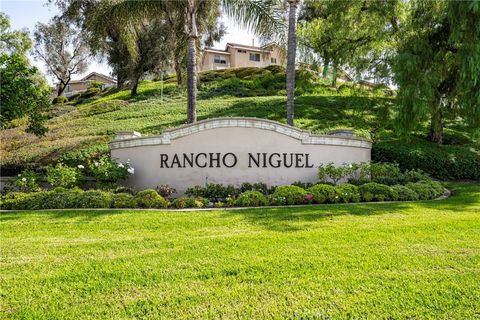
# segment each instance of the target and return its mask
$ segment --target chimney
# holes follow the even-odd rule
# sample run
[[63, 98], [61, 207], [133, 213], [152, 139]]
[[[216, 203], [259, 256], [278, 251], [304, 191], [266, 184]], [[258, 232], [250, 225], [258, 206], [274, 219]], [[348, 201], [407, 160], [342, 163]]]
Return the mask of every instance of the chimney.
[[254, 38], [252, 38], [252, 46], [254, 47], [255, 46], [254, 42]]

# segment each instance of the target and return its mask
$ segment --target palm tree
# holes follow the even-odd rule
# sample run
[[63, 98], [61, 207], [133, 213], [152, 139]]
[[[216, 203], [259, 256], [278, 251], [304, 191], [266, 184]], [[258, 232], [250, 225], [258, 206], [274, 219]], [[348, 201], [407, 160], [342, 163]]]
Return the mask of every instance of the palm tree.
[[289, 7], [288, 20], [288, 33], [287, 56], [286, 83], [287, 95], [287, 122], [290, 126], [294, 126], [294, 102], [295, 80], [295, 61], [297, 45], [296, 32], [296, 12], [299, 0], [288, 0]]
[[[89, 0], [84, 0], [91, 5], [102, 7], [101, 14], [95, 13], [86, 25], [94, 29], [102, 29], [102, 25], [108, 24], [114, 21], [124, 27], [119, 34], [125, 38], [125, 44], [133, 43], [136, 36], [131, 30], [132, 21], [141, 21], [142, 19], [155, 17], [166, 14], [168, 20], [170, 16], [174, 17], [172, 25], [172, 36], [176, 35], [177, 46], [185, 46], [185, 38], [187, 42], [187, 122], [192, 123], [196, 121], [196, 114], [197, 46], [199, 46], [199, 39], [215, 26], [221, 14], [220, 7], [224, 13], [234, 19], [241, 25], [261, 36], [270, 36], [279, 30], [283, 30], [283, 19], [281, 7], [278, 0], [179, 0], [173, 1], [169, 0], [147, 1], [115, 0], [105, 0], [93, 3]], [[178, 27], [183, 27], [185, 37], [178, 37]], [[78, 4], [73, 0], [72, 6]], [[177, 49], [173, 52], [183, 52]], [[130, 50], [135, 51], [133, 45]]]

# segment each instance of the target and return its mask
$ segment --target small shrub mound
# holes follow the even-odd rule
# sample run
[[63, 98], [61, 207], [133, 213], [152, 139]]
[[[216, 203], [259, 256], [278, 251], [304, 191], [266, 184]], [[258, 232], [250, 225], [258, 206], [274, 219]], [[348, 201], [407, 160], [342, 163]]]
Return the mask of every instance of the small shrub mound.
[[165, 208], [168, 206], [168, 202], [153, 189], [147, 189], [142, 191], [141, 191], [136, 194], [135, 199], [137, 202], [137, 206], [143, 208]]
[[300, 187], [291, 185], [285, 186], [280, 186], [276, 188], [274, 193], [271, 196], [271, 200], [272, 204], [282, 205], [283, 204], [292, 205], [299, 204], [303, 204], [306, 195], [308, 194], [307, 191]]
[[379, 183], [371, 182], [360, 186], [359, 189], [360, 194], [363, 200], [367, 202], [374, 201], [394, 201], [398, 199], [398, 195], [394, 189], [389, 186], [380, 184]]
[[171, 203], [171, 207], [178, 209], [191, 208], [202, 208], [207, 206], [209, 202], [208, 199], [207, 199], [200, 197], [192, 198], [194, 197], [181, 197], [174, 199]]
[[335, 202], [347, 203], [352, 202], [359, 202], [361, 198], [358, 187], [354, 185], [350, 184], [341, 184], [343, 185], [336, 186], [335, 189]]
[[235, 202], [235, 205], [242, 207], [250, 207], [263, 206], [268, 205], [268, 201], [263, 195], [263, 194], [258, 191], [245, 191], [239, 195]]
[[67, 103], [69, 101], [67, 97], [63, 96], [59, 96], [55, 97], [52, 101], [52, 104], [60, 104]]
[[114, 193], [112, 197], [112, 207], [115, 208], [135, 208], [136, 206], [136, 200], [134, 196], [132, 194], [128, 193]]
[[313, 196], [313, 202], [317, 204], [328, 203], [333, 203], [335, 199], [336, 194], [335, 189], [336, 188], [331, 185], [325, 184], [318, 184], [311, 187], [306, 191]]
[[401, 201], [414, 201], [419, 199], [418, 195], [415, 191], [411, 189], [406, 186], [400, 185], [395, 185], [391, 187], [394, 191], [398, 193], [398, 200]]
[[407, 186], [410, 189], [416, 192], [419, 200], [427, 200], [436, 198], [442, 195], [444, 191], [444, 189], [442, 185], [438, 182], [432, 181], [419, 181], [421, 182], [412, 183], [408, 183]]
[[108, 192], [99, 190], [88, 190], [80, 194], [79, 204], [78, 208], [110, 208], [112, 204], [112, 194]]

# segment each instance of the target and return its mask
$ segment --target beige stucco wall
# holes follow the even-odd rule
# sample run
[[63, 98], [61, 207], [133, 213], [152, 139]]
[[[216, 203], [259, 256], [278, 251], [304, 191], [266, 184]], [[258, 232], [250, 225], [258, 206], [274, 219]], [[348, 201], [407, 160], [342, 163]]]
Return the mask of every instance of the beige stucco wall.
[[[203, 55], [202, 62], [200, 69], [202, 71], [229, 68], [231, 67], [230, 55], [205, 51]], [[225, 57], [226, 63], [227, 64], [220, 64], [214, 63], [214, 56], [216, 55], [220, 55], [224, 57]]]
[[[244, 182], [263, 182], [269, 185], [282, 185], [292, 183], [296, 181], [311, 182], [317, 181], [317, 164], [333, 162], [336, 164], [365, 162], [370, 161], [371, 142], [359, 139], [328, 136], [314, 136], [294, 128], [268, 120], [239, 118], [225, 119], [220, 118], [200, 122], [196, 124], [175, 130], [166, 132], [160, 136], [115, 141], [110, 144], [112, 156], [120, 161], [124, 162], [129, 159], [136, 172], [128, 179], [127, 184], [138, 189], [153, 188], [160, 185], [167, 184], [175, 188], [181, 194], [186, 188], [198, 185], [204, 186], [206, 182], [238, 185]], [[166, 154], [171, 160], [175, 154], [222, 153], [234, 153], [238, 160], [237, 165], [231, 168], [226, 167], [200, 168], [161, 168], [160, 154]], [[264, 168], [248, 167], [248, 153], [288, 153], [308, 154], [310, 163], [313, 167], [289, 168], [283, 167], [275, 168], [268, 166]]]

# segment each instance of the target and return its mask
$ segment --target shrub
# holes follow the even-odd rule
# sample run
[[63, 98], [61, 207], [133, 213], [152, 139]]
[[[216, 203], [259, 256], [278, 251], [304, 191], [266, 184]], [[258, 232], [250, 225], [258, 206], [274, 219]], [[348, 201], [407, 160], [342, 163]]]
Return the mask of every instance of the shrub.
[[171, 187], [167, 185], [160, 185], [162, 186], [157, 186], [156, 190], [161, 196], [165, 198], [169, 198], [174, 194], [176, 193], [176, 189]]
[[44, 202], [43, 209], [55, 209], [76, 208], [80, 207], [81, 196], [83, 195], [84, 191], [78, 188], [68, 189], [63, 188], [59, 187], [47, 192], [43, 200]]
[[117, 193], [112, 195], [112, 204], [113, 208], [134, 208], [136, 207], [136, 203], [135, 198], [132, 194], [126, 193]]
[[98, 93], [100, 92], [100, 88], [92, 87], [81, 93], [80, 96], [82, 98], [89, 98], [94, 96]]
[[300, 187], [291, 185], [286, 185], [288, 186], [281, 186], [277, 187], [275, 191], [272, 195], [272, 199], [277, 198], [285, 198], [285, 204], [290, 205], [298, 204], [302, 204], [304, 203], [304, 199], [307, 194], [307, 191]]
[[434, 177], [441, 179], [467, 179], [480, 180], [480, 157], [478, 152], [468, 147], [440, 145], [429, 143], [404, 143], [397, 141], [389, 141], [374, 144], [372, 152], [372, 157], [375, 161], [390, 162], [397, 162], [402, 170], [413, 169], [420, 169]]
[[226, 186], [219, 184], [215, 184], [211, 183], [204, 187], [196, 186], [192, 188], [188, 188], [185, 193], [190, 196], [197, 197], [201, 197], [206, 198], [213, 202], [215, 202], [226, 199], [226, 198], [238, 195], [240, 191], [234, 187], [230, 185]]
[[242, 183], [240, 187], [240, 192], [242, 193], [248, 191], [257, 191], [263, 194], [263, 195], [267, 195], [270, 193], [271, 189], [264, 183], [258, 182], [260, 183]]
[[359, 202], [361, 198], [360, 195], [358, 187], [354, 185], [350, 184], [341, 184], [343, 185], [336, 186], [335, 189], [335, 196], [336, 202], [348, 203], [351, 202]]
[[79, 201], [79, 208], [110, 208], [112, 204], [112, 193], [104, 191], [98, 190], [88, 190], [80, 194]]
[[134, 174], [134, 168], [130, 166], [129, 162], [123, 163], [118, 163], [114, 160], [108, 156], [106, 156], [97, 161], [89, 164], [89, 168], [93, 175], [99, 183], [99, 187], [110, 187], [116, 183], [117, 181], [126, 179], [130, 174]]
[[309, 193], [313, 196], [313, 202], [319, 204], [324, 203], [335, 202], [335, 195], [336, 197], [335, 189], [333, 186], [326, 184], [318, 184], [309, 188], [307, 191]]
[[46, 173], [47, 175], [47, 180], [49, 184], [53, 187], [63, 187], [67, 188], [75, 186], [80, 175], [78, 169], [66, 166], [62, 163], [58, 163], [55, 167], [49, 166]]
[[414, 201], [419, 199], [418, 194], [413, 190], [403, 185], [395, 185], [391, 187], [394, 191], [398, 193], [398, 200], [403, 201]]
[[315, 183], [307, 182], [295, 181], [297, 182], [292, 183], [292, 185], [300, 187], [306, 190], [315, 185]]
[[438, 182], [434, 181], [419, 181], [421, 182], [412, 183], [408, 183], [407, 186], [409, 188], [417, 193], [420, 200], [427, 200], [436, 198], [440, 196], [444, 193], [444, 189], [442, 185]]
[[359, 191], [361, 196], [364, 201], [392, 201], [398, 199], [398, 195], [391, 187], [374, 182], [370, 182], [360, 186]]
[[112, 189], [111, 188], [111, 192], [115, 194], [122, 193], [127, 193], [131, 195], [135, 195], [136, 194], [136, 190], [130, 187], [124, 186], [118, 186]]
[[[81, 148], [70, 151], [65, 154], [60, 158], [60, 162], [61, 162], [68, 166], [73, 167], [78, 167], [79, 165], [83, 165], [91, 163], [98, 162], [103, 158], [109, 154], [109, 148], [107, 144], [94, 144]], [[89, 172], [87, 167], [87, 172]]]
[[31, 210], [42, 209], [44, 205], [43, 199], [46, 193], [41, 191], [39, 192], [31, 192], [27, 193], [23, 192], [12, 192], [2, 197], [1, 208], [7, 210]]
[[17, 176], [13, 183], [14, 187], [20, 191], [27, 192], [32, 192], [37, 191], [40, 189], [39, 184], [38, 182], [39, 178], [38, 174], [33, 171], [29, 169], [25, 169], [27, 170], [22, 171], [22, 173]]
[[172, 208], [180, 209], [193, 207], [194, 199], [195, 198], [189, 197], [179, 197], [174, 199], [173, 199], [170, 204]]
[[347, 165], [344, 164], [344, 165], [336, 167], [334, 163], [330, 163], [326, 165], [320, 164], [318, 168], [318, 176], [321, 182], [328, 182], [328, 178], [329, 179], [335, 184], [336, 184], [343, 178], [348, 174]]
[[264, 196], [263, 194], [258, 191], [245, 191], [239, 195], [235, 202], [236, 205], [242, 207], [263, 206], [268, 205], [268, 201]]
[[371, 163], [367, 166], [362, 167], [368, 171], [369, 176], [371, 181], [376, 183], [388, 185], [403, 184], [407, 182], [405, 177], [402, 173], [397, 163]]
[[59, 96], [55, 97], [52, 101], [52, 104], [61, 104], [65, 103], [69, 101], [67, 97], [63, 96]]
[[138, 206], [142, 208], [163, 208], [167, 207], [168, 203], [165, 199], [156, 192], [157, 191], [152, 189], [149, 189], [138, 192], [135, 197]]

